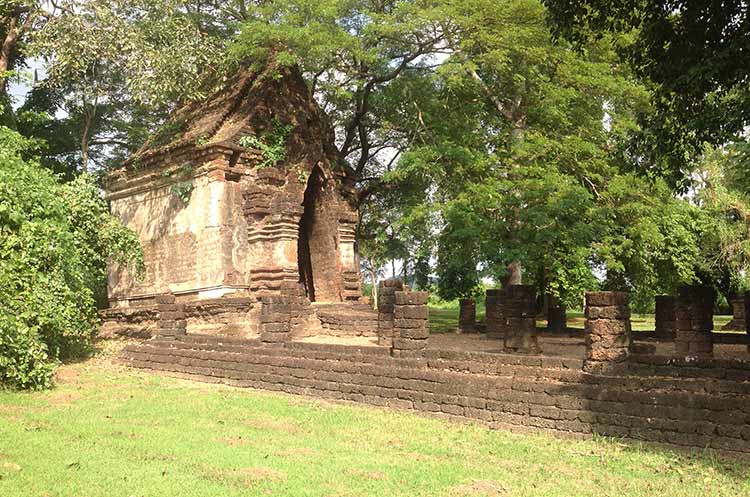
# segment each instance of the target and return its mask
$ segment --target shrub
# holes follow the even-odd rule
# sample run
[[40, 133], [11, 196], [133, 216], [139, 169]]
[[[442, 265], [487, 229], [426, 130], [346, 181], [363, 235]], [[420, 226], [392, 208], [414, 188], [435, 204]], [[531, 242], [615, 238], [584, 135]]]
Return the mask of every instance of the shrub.
[[142, 255], [135, 234], [120, 224], [108, 213], [106, 205], [91, 177], [83, 176], [68, 185], [61, 185], [53, 175], [33, 160], [23, 160], [21, 153], [28, 153], [28, 142], [8, 128], [0, 127], [0, 383], [13, 387], [38, 389], [49, 386], [54, 367], [57, 362], [86, 350], [98, 326], [94, 293], [101, 290], [106, 271], [106, 261], [111, 258], [132, 263], [143, 269]]

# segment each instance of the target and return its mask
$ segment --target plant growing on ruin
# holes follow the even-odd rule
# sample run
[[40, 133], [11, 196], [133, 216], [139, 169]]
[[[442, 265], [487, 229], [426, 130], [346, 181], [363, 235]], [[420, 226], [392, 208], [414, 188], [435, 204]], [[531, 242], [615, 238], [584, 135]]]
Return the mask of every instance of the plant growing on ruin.
[[185, 130], [187, 123], [184, 119], [176, 119], [166, 123], [155, 133], [152, 139], [153, 144], [158, 147], [167, 145], [171, 143]]
[[286, 141], [293, 127], [288, 124], [282, 124], [278, 118], [274, 117], [272, 120], [272, 131], [265, 134], [261, 137], [250, 135], [240, 138], [239, 142], [241, 146], [248, 148], [257, 148], [261, 153], [264, 159], [256, 166], [261, 169], [273, 166], [286, 159]]
[[176, 196], [185, 204], [189, 202], [191, 194], [194, 189], [194, 186], [192, 180], [185, 180], [187, 181], [182, 181], [172, 184], [169, 190]]
[[196, 166], [191, 162], [185, 162], [177, 168], [172, 170], [166, 170], [161, 174], [166, 178], [188, 178], [173, 183], [170, 187], [171, 193], [178, 197], [184, 205], [189, 202], [191, 194], [194, 189], [192, 177]]

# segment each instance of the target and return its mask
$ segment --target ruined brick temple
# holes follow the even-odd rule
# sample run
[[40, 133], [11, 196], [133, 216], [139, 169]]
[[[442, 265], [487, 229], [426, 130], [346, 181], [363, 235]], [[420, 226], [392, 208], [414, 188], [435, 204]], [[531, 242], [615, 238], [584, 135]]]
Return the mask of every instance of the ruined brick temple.
[[[311, 303], [356, 303], [361, 297], [355, 230], [358, 217], [354, 181], [347, 166], [338, 159], [332, 136], [298, 71], [272, 68], [260, 74], [242, 70], [227, 87], [205, 101], [185, 106], [122, 167], [107, 176], [107, 192], [113, 213], [137, 233], [142, 243], [147, 270], [144, 280], [135, 279], [125, 268], [112, 266], [108, 286], [110, 308], [105, 314], [105, 328], [147, 335], [156, 330], [156, 297], [170, 293], [185, 308], [187, 328], [194, 331], [241, 336], [258, 335], [261, 298], [283, 294], [296, 297], [296, 324], [300, 332], [318, 326]], [[351, 305], [350, 311], [360, 314], [364, 308]], [[324, 321], [331, 317], [322, 311]]]
[[[140, 235], [147, 267], [145, 279], [134, 278], [125, 268], [112, 266], [109, 279], [110, 308], [102, 312], [104, 333], [150, 338], [125, 348], [121, 358], [131, 366], [208, 381], [458, 416], [513, 430], [547, 430], [567, 436], [607, 435], [693, 448], [712, 448], [747, 456], [750, 452], [750, 363], [747, 333], [724, 333], [713, 330], [714, 293], [707, 288], [685, 287], [673, 296], [658, 296], [655, 330], [633, 333], [627, 292], [590, 292], [585, 295], [585, 328], [567, 328], [564, 310], [557, 306], [555, 322], [542, 331], [536, 327], [536, 288], [525, 284], [487, 290], [485, 323], [477, 323], [475, 301], [463, 299], [458, 334], [430, 333], [427, 292], [413, 292], [397, 278], [378, 282], [377, 310], [362, 302], [356, 242], [357, 198], [352, 174], [336, 155], [332, 135], [299, 73], [293, 69], [254, 73], [242, 70], [224, 89], [203, 102], [186, 106], [125, 165], [108, 176], [107, 189], [113, 212]], [[744, 311], [750, 303], [750, 292], [736, 305], [735, 325], [750, 330]]]

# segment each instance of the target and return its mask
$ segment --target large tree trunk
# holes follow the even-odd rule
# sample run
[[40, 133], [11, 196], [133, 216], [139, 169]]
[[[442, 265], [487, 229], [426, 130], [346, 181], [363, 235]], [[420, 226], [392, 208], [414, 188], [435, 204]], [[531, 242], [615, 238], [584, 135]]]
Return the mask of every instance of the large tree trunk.
[[[88, 172], [89, 156], [89, 140], [91, 127], [96, 111], [96, 101], [90, 110], [84, 110], [84, 125], [81, 138], [81, 157], [82, 161], [81, 168], [81, 172], [86, 173]], [[84, 109], [86, 109], [86, 105], [84, 102]]]
[[18, 29], [18, 15], [14, 15], [9, 19], [9, 23], [7, 33], [0, 49], [0, 80], [1, 86], [0, 91], [5, 92], [7, 84], [6, 72], [12, 69], [12, 55], [17, 45], [18, 38], [19, 34]]
[[522, 265], [519, 261], [515, 261], [510, 263], [507, 267], [508, 275], [503, 281], [503, 287], [506, 288], [510, 285], [518, 285], [522, 284], [522, 276], [523, 270]]
[[14, 116], [10, 104], [10, 100], [7, 87], [8, 83], [7, 72], [13, 70], [15, 66], [15, 57], [17, 57], [19, 39], [33, 24], [37, 13], [32, 11], [30, 7], [23, 5], [17, 5], [13, 11], [8, 12], [6, 16], [1, 18], [0, 20], [6, 28], [5, 36], [0, 47], [0, 104], [3, 108], [1, 113], [10, 119], [2, 119], [7, 123], [14, 124]]
[[2, 20], [8, 23], [7, 32], [0, 48], [0, 124], [5, 124], [14, 127], [14, 118], [8, 91], [8, 79], [6, 73], [12, 69], [13, 65], [12, 57], [17, 45], [18, 35], [18, 16], [14, 15], [8, 21], [6, 17]]

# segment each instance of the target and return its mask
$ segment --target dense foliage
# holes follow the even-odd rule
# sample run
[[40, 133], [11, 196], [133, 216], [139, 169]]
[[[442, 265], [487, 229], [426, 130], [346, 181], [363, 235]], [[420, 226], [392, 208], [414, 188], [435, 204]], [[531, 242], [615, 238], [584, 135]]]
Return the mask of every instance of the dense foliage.
[[0, 384], [24, 388], [41, 388], [49, 385], [55, 362], [85, 350], [94, 334], [97, 326], [95, 295], [102, 292], [107, 261], [112, 259], [142, 267], [140, 248], [136, 235], [111, 217], [99, 191], [89, 176], [81, 176], [71, 183], [62, 185], [35, 161], [22, 158], [22, 152], [28, 152], [29, 143], [16, 133], [0, 126]]
[[684, 180], [685, 169], [697, 165], [704, 140], [717, 146], [736, 139], [750, 123], [750, 98], [748, 54], [750, 47], [750, 11], [745, 0], [714, 1], [710, 0], [585, 0], [572, 2], [568, 0], [543, 0], [549, 8], [554, 31], [562, 37], [584, 44], [591, 39], [613, 32], [620, 41], [619, 50], [624, 60], [645, 80], [652, 83], [655, 112], [642, 116], [643, 131], [639, 149], [648, 159], [641, 164], [645, 170], [658, 170], [674, 181]]

